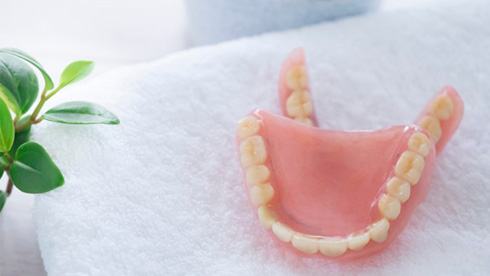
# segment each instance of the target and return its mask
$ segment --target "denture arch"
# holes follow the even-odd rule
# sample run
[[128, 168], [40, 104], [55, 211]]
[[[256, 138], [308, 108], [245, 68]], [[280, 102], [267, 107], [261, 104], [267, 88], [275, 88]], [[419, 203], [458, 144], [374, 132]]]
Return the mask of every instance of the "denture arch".
[[309, 86], [304, 54], [301, 49], [294, 50], [283, 64], [279, 79], [279, 96], [283, 117], [264, 110], [256, 110], [241, 120], [238, 125], [237, 136], [239, 147], [240, 162], [244, 171], [246, 186], [251, 202], [257, 209], [259, 221], [281, 242], [288, 244], [303, 254], [318, 254], [329, 257], [351, 258], [370, 255], [386, 247], [403, 229], [416, 206], [422, 201], [427, 192], [432, 168], [435, 158], [443, 149], [457, 128], [463, 115], [463, 103], [457, 92], [451, 87], [445, 87], [430, 101], [414, 124], [397, 126], [373, 131], [337, 131], [318, 128]]

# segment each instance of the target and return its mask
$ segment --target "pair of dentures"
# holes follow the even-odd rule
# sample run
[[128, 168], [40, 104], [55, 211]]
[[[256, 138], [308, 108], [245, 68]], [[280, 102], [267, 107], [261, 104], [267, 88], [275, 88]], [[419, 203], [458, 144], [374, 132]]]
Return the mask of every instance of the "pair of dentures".
[[279, 80], [279, 92], [281, 109], [285, 116], [277, 115], [258, 109], [240, 121], [237, 133], [239, 144], [240, 162], [245, 172], [246, 184], [252, 204], [257, 208], [260, 222], [266, 229], [270, 229], [277, 239], [306, 254], [320, 253], [325, 256], [352, 258], [371, 254], [385, 248], [403, 229], [416, 206], [421, 202], [427, 193], [430, 175], [436, 155], [440, 153], [458, 126], [463, 114], [463, 101], [452, 87], [445, 88], [433, 98], [413, 125], [396, 126], [374, 131], [337, 131], [318, 128], [309, 87], [303, 51], [299, 49], [292, 52], [283, 65]]

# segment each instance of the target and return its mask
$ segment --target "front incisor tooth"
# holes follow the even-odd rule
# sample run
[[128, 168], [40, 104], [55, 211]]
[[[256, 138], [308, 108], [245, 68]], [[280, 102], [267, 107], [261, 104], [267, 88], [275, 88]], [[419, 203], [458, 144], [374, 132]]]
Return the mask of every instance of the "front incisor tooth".
[[411, 192], [411, 186], [408, 182], [397, 177], [392, 177], [388, 182], [386, 185], [387, 187], [387, 191], [391, 196], [395, 197], [403, 203], [407, 201], [409, 199]]
[[305, 90], [294, 91], [294, 92], [290, 94], [286, 102], [286, 108], [287, 114], [291, 117], [300, 117], [302, 118], [307, 117], [312, 114], [313, 109], [312, 104], [310, 97], [309, 92]]
[[431, 143], [428, 137], [424, 134], [420, 132], [416, 132], [411, 135], [411, 136], [408, 141], [408, 148], [413, 151], [418, 153], [425, 157], [427, 156], [430, 151], [431, 147]]
[[390, 220], [394, 220], [395, 219], [399, 216], [401, 209], [401, 205], [398, 199], [389, 195], [383, 194], [380, 199], [378, 203], [378, 206], [379, 210], [384, 217]]
[[319, 251], [324, 255], [330, 257], [336, 257], [341, 255], [345, 253], [347, 249], [347, 240], [338, 238], [323, 238], [318, 241]]
[[273, 198], [274, 194], [274, 190], [272, 186], [270, 184], [266, 183], [267, 184], [259, 184], [255, 185], [250, 188], [250, 195], [252, 203], [256, 206], [260, 206], [266, 204]]
[[272, 226], [272, 230], [276, 237], [280, 240], [284, 242], [290, 242], [292, 238], [295, 233], [293, 230], [286, 225], [282, 223], [276, 221]]
[[270, 229], [274, 223], [277, 219], [277, 216], [273, 210], [266, 206], [262, 206], [258, 208], [258, 214], [259, 220], [265, 229]]
[[351, 250], [356, 251], [360, 250], [369, 242], [370, 238], [369, 232], [364, 232], [364, 233], [352, 235], [348, 238], [348, 248]]
[[252, 135], [257, 134], [260, 128], [260, 124], [256, 117], [250, 116], [248, 116], [239, 121], [238, 134], [239, 138], [243, 139]]
[[240, 144], [241, 162], [244, 167], [248, 167], [252, 165], [259, 165], [264, 163], [267, 157], [266, 149], [264, 141], [262, 137], [256, 135], [247, 138]]
[[246, 169], [246, 179], [248, 184], [251, 185], [255, 185], [259, 184], [264, 183], [269, 179], [270, 175], [270, 171], [267, 166], [262, 165], [258, 165], [256, 166], [252, 166]]
[[420, 127], [425, 130], [429, 133], [433, 141], [436, 142], [439, 140], [442, 134], [442, 131], [440, 123], [438, 119], [432, 116], [425, 116], [421, 119], [420, 123]]
[[306, 236], [306, 235], [299, 233], [295, 233], [292, 238], [291, 241], [293, 247], [302, 252], [308, 254], [314, 254], [318, 252], [318, 239]]
[[309, 126], [313, 126], [313, 121], [309, 118], [295, 118], [295, 122], [296, 121], [300, 122]]
[[370, 239], [371, 239], [376, 242], [380, 243], [386, 240], [388, 235], [388, 232], [390, 225], [389, 221], [385, 218], [382, 219], [372, 224], [369, 230]]
[[450, 118], [452, 114], [453, 110], [453, 103], [451, 97], [447, 95], [439, 95], [432, 103], [429, 110], [430, 113], [434, 114], [435, 117], [442, 120], [446, 120]]
[[303, 89], [307, 88], [308, 84], [308, 79], [306, 70], [304, 66], [295, 66], [288, 71], [286, 77], [286, 83], [288, 88], [292, 90], [296, 90]]
[[401, 154], [395, 166], [395, 174], [399, 177], [408, 181], [413, 185], [417, 184], [422, 174], [425, 164], [424, 158], [420, 155], [414, 152], [406, 151]]

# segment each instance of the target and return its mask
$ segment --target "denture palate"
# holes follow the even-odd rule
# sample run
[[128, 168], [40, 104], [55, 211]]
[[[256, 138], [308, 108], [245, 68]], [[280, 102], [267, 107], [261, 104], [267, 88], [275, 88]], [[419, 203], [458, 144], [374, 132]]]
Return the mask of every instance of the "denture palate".
[[[447, 94], [441, 94], [432, 103], [420, 121], [420, 128], [409, 136], [406, 148], [399, 156], [394, 166], [393, 172], [381, 189], [381, 193], [377, 200], [379, 215], [377, 219], [360, 231], [343, 236], [326, 236], [312, 235], [298, 232], [279, 220], [277, 215], [270, 206], [275, 194], [274, 187], [270, 184], [271, 168], [267, 166], [268, 155], [265, 139], [259, 134], [263, 123], [260, 118], [252, 114], [241, 120], [238, 127], [238, 136], [240, 144], [240, 156], [242, 167], [244, 168], [251, 201], [258, 209], [258, 216], [261, 223], [266, 229], [271, 229], [274, 235], [282, 242], [289, 243], [298, 250], [307, 254], [319, 253], [325, 256], [332, 257], [340, 256], [349, 251], [360, 251], [370, 242], [381, 243], [387, 239], [391, 221], [396, 220], [402, 211], [403, 204], [409, 200], [411, 192], [419, 181], [424, 170], [425, 160], [434, 144], [438, 141], [441, 134], [440, 120], [447, 120], [451, 117], [453, 110], [453, 102]], [[288, 87], [295, 90], [288, 99], [288, 115], [296, 120], [300, 119], [306, 120], [311, 111], [311, 103], [308, 94], [305, 90], [307, 80], [304, 68], [295, 66], [288, 74]]]

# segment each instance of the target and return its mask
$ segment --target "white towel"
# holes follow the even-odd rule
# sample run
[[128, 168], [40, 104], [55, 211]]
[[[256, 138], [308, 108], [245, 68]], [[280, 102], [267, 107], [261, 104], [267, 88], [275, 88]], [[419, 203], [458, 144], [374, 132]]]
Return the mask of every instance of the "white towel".
[[253, 0], [209, 0], [205, 1], [199, 0], [186, 0], [189, 36], [191, 43], [199, 45], [211, 43], [278, 30], [283, 30], [340, 18], [346, 16], [358, 14], [368, 11], [377, 7], [379, 0]]
[[[490, 273], [490, 169], [490, 21], [488, 0], [458, 1], [425, 8], [372, 15], [181, 52], [151, 64], [125, 68], [100, 76], [60, 94], [59, 102], [71, 97], [103, 103], [120, 116], [121, 126], [67, 126], [44, 122], [34, 130], [34, 139], [44, 144], [65, 174], [66, 184], [53, 192], [36, 197], [35, 215], [40, 246], [46, 269], [50, 275], [237, 275], [351, 274], [404, 275], [482, 275]], [[320, 258], [302, 257], [279, 247], [259, 224], [255, 211], [248, 202], [236, 153], [234, 134], [237, 120], [257, 106], [278, 112], [277, 81], [280, 64], [290, 50], [298, 46], [305, 46], [318, 117], [323, 127], [350, 129], [370, 129], [411, 122], [428, 99], [445, 84], [451, 84], [459, 90], [466, 104], [466, 113], [459, 130], [438, 159], [427, 199], [416, 211], [406, 229], [390, 247], [376, 256], [343, 264]]]

